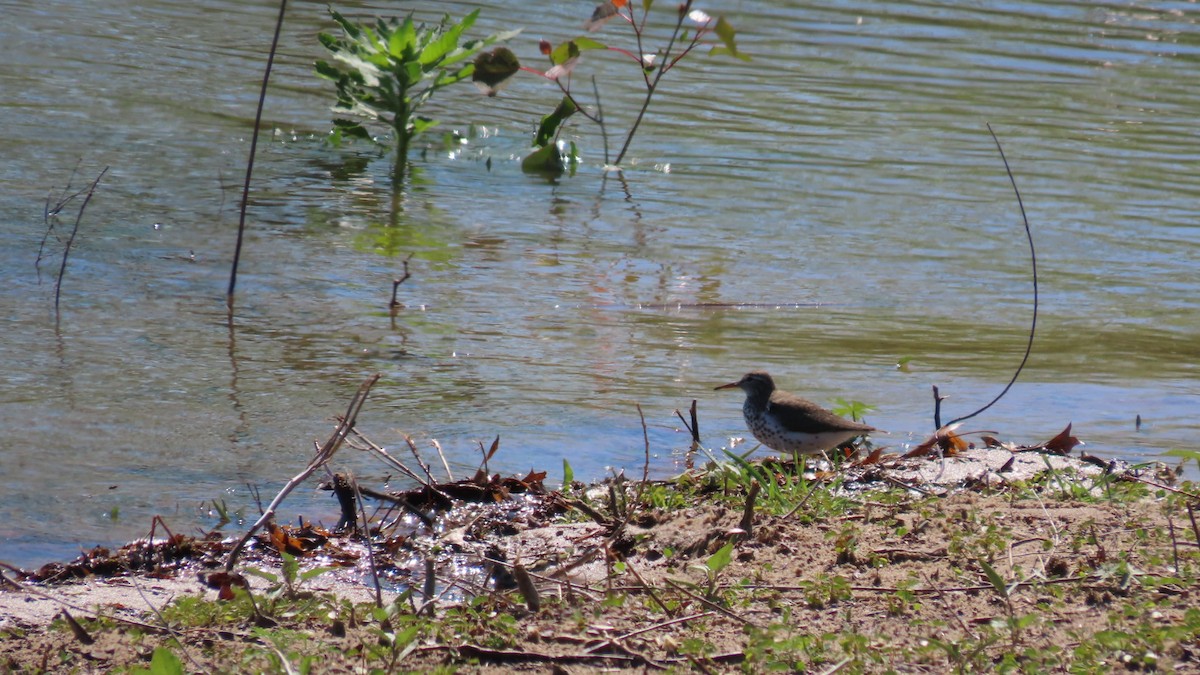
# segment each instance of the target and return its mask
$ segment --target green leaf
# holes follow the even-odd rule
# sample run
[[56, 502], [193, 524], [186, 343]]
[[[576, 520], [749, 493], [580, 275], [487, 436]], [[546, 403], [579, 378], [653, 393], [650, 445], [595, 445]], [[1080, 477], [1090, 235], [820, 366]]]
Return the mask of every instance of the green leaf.
[[333, 58], [344, 63], [362, 78], [361, 80], [365, 86], [372, 87], [378, 86], [381, 73], [378, 67], [372, 63], [355, 54], [335, 53]]
[[723, 452], [740, 470], [743, 475], [739, 480], [744, 480], [744, 485], [748, 488], [752, 480], [757, 480], [761, 485], [775, 486], [775, 481], [767, 477], [764, 469], [755, 466], [749, 462], [743, 457], [727, 449]]
[[988, 562], [982, 558], [978, 561], [989, 581], [997, 592], [1000, 597], [1006, 599], [1008, 598], [1008, 589], [1004, 580]]
[[474, 24], [481, 10], [477, 8], [462, 19], [459, 24], [460, 28], [459, 31], [460, 33], [470, 29]]
[[480, 48], [491, 45], [496, 42], [506, 42], [519, 35], [524, 29], [514, 29], [516, 30], [506, 31], [495, 33], [483, 39], [482, 44], [479, 44]]
[[580, 36], [572, 40], [581, 52], [585, 50], [604, 49], [608, 49], [607, 45], [596, 40], [585, 36]]
[[255, 568], [246, 568], [245, 572], [254, 576], [264, 579], [273, 584], [279, 583], [279, 577], [272, 573]]
[[444, 71], [440, 72], [433, 86], [434, 88], [438, 88], [450, 85], [471, 77], [474, 73], [476, 69], [475, 65], [472, 63], [466, 65], [460, 69], [455, 71]]
[[710, 50], [710, 55], [728, 54], [744, 61], [750, 61], [751, 59], [748, 55], [742, 54], [738, 51], [735, 38], [735, 31], [731, 24], [730, 25], [723, 16], [718, 18], [714, 30], [723, 43], [724, 47], [717, 46]]
[[574, 477], [573, 470], [568, 460], [564, 456], [563, 461], [563, 489], [567, 489], [574, 483]]
[[391, 31], [391, 33], [388, 37], [388, 53], [393, 57], [399, 59], [410, 58], [415, 49], [415, 38], [416, 34], [411, 15], [396, 29]]
[[413, 20], [411, 12], [395, 31], [400, 34], [402, 43], [408, 46], [407, 56], [410, 58], [414, 55], [417, 43], [417, 28]]
[[[422, 50], [419, 60], [427, 71], [459, 61], [470, 56], [478, 48], [466, 50], [458, 46], [462, 34], [474, 24], [480, 10], [476, 9], [457, 24], [452, 25], [450, 29], [441, 33], [440, 37], [430, 41]], [[440, 28], [428, 31], [430, 36], [437, 36], [451, 20], [448, 15], [443, 18]]]
[[623, 607], [628, 597], [626, 594], [614, 593], [609, 593], [602, 602], [602, 607], [609, 608], [618, 608]]
[[337, 568], [330, 566], [323, 566], [321, 567], [317, 567], [304, 571], [299, 576], [299, 580], [303, 582], [315, 578], [328, 572], [334, 571]]
[[425, 131], [437, 125], [439, 121], [426, 117], [414, 117], [411, 121], [412, 136], [416, 136]]
[[374, 141], [366, 128], [356, 121], [337, 118], [333, 120], [335, 127], [335, 131], [339, 133], [343, 137], [355, 138], [367, 141]]
[[281, 552], [281, 556], [282, 560], [281, 569], [284, 579], [290, 584], [295, 581], [299, 568], [299, 564], [295, 556], [285, 552]]
[[184, 671], [181, 659], [173, 653], [169, 648], [159, 646], [155, 649], [152, 656], [149, 672], [152, 675], [182, 675]]
[[535, 136], [534, 147], [542, 147], [553, 142], [559, 128], [563, 122], [577, 112], [578, 108], [569, 97], [564, 96], [554, 111], [543, 117]]
[[536, 150], [522, 160], [521, 169], [527, 173], [539, 173], [555, 175], [560, 175], [564, 169], [561, 157], [556, 144], [550, 143]]
[[576, 41], [572, 40], [561, 44], [552, 51], [550, 55], [551, 62], [555, 65], [560, 65], [571, 59], [580, 56], [580, 49]]
[[707, 559], [705, 564], [708, 569], [714, 573], [719, 573], [732, 562], [732, 552], [734, 547], [733, 542], [729, 542]]
[[1164, 453], [1166, 456], [1179, 457], [1185, 460], [1194, 460], [1200, 462], [1200, 451], [1180, 449], [1173, 449]]
[[832, 407], [832, 411], [839, 416], [848, 417], [852, 420], [857, 422], [861, 422], [867, 412], [875, 410], [875, 407], [856, 400], [847, 400], [841, 397], [834, 398], [835, 405]]
[[313, 66], [319, 77], [337, 82], [343, 78], [343, 73], [338, 69], [327, 62], [322, 60], [317, 60]]
[[360, 31], [358, 27], [344, 18], [341, 14], [331, 8], [329, 11], [332, 17], [349, 37], [356, 39], [358, 39], [360, 35]]
[[448, 54], [457, 47], [461, 31], [459, 30], [452, 30], [426, 45], [420, 54], [418, 60], [421, 65], [427, 67], [433, 64], [439, 64], [444, 58]]

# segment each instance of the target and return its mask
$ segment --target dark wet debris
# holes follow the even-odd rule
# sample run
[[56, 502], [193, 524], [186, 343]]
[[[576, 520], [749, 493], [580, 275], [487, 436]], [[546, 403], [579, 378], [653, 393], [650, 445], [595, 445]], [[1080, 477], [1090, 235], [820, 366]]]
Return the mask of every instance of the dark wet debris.
[[[361, 490], [364, 498], [388, 503], [419, 511], [420, 518], [406, 518], [388, 514], [371, 522], [371, 538], [381, 576], [403, 583], [412, 572], [399, 562], [422, 558], [436, 537], [449, 553], [465, 552], [468, 542], [482, 542], [490, 538], [515, 534], [519, 528], [536, 527], [567, 510], [561, 498], [544, 487], [545, 472], [531, 472], [523, 477], [479, 476], [459, 481], [427, 485], [404, 491]], [[136, 575], [153, 578], [171, 578], [187, 571], [199, 572], [209, 586], [227, 589], [237, 579], [225, 579], [216, 569], [221, 567], [233, 546], [233, 540], [215, 530], [199, 537], [180, 534], [137, 540], [114, 550], [100, 545], [68, 562], [51, 562], [31, 571], [13, 569], [18, 580], [49, 584], [66, 583], [94, 577], [110, 578]], [[362, 565], [365, 549], [351, 527], [331, 530], [306, 521], [297, 526], [271, 522], [248, 549], [245, 562], [278, 561], [280, 552], [303, 558], [319, 558], [324, 565], [347, 568]], [[162, 520], [155, 518], [154, 528], [162, 527]]]

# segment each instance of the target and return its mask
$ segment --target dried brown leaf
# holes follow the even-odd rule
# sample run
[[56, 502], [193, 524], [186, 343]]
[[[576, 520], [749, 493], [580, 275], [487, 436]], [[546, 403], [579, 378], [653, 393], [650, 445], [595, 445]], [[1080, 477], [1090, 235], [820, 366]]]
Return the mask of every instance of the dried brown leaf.
[[873, 465], [879, 463], [883, 455], [884, 448], [880, 447], [873, 450], [869, 455], [857, 462], [857, 466], [862, 466]]
[[490, 448], [485, 458], [485, 462], [489, 461], [492, 459], [499, 449], [500, 437], [501, 436], [497, 435]]
[[934, 447], [938, 447], [944, 456], [953, 456], [968, 449], [968, 444], [954, 432], [958, 425], [947, 425], [937, 430], [934, 435], [904, 455], [903, 458], [921, 457], [927, 455]]
[[925, 456], [927, 454], [938, 444], [938, 437], [936, 433], [925, 441], [918, 445], [902, 456], [905, 459]]
[[200, 581], [210, 588], [218, 591], [218, 598], [227, 601], [232, 600], [235, 596], [232, 590], [233, 586], [248, 588], [248, 584], [243, 576], [239, 574], [220, 571], [205, 575], [200, 575]]
[[1056, 453], [1064, 456], [1069, 455], [1073, 448], [1080, 443], [1079, 439], [1071, 435], [1072, 423], [1068, 423], [1064, 430], [1052, 439], [1043, 444], [1042, 448], [1048, 451]]

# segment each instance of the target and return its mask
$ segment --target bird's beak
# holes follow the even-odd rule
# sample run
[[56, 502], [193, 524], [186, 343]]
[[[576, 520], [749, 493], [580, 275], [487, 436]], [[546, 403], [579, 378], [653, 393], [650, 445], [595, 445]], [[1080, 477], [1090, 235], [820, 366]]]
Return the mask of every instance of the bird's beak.
[[739, 386], [739, 382], [732, 382], [730, 383], [715, 387], [714, 390], [721, 390], [735, 388]]

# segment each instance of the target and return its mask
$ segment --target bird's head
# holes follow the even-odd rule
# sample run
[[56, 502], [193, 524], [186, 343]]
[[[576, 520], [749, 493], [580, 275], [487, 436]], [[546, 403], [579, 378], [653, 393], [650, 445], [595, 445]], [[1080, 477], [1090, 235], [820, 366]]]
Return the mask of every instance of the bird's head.
[[717, 390], [736, 388], [742, 389], [749, 398], [768, 398], [775, 389], [775, 385], [770, 375], [764, 371], [751, 371], [738, 380], [715, 388]]

